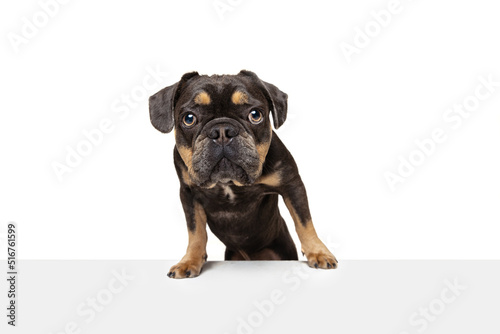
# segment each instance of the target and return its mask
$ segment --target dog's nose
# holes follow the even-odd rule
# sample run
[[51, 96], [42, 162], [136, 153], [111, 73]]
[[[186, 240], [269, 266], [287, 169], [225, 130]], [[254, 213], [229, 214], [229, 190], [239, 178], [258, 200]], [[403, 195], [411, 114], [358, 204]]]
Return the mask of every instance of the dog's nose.
[[211, 128], [207, 135], [211, 139], [215, 141], [218, 144], [223, 146], [229, 144], [233, 138], [237, 136], [239, 132], [238, 128], [230, 124], [217, 124]]

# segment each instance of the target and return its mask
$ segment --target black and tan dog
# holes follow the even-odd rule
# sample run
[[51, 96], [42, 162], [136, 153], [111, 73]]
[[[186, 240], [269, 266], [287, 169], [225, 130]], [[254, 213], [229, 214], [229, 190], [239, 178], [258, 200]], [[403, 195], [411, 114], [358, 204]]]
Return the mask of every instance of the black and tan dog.
[[282, 126], [287, 114], [287, 95], [273, 85], [261, 80], [252, 72], [243, 70], [237, 75], [225, 75], [201, 76], [196, 72], [187, 73], [174, 85], [165, 88], [149, 98], [150, 117], [154, 127], [164, 133], [175, 131], [174, 163], [180, 182], [180, 196], [187, 222], [189, 241], [186, 254], [181, 261], [170, 269], [168, 276], [174, 278], [194, 277], [199, 275], [207, 258], [206, 249], [207, 238], [206, 225], [226, 245], [225, 260], [297, 260], [297, 250], [278, 208], [278, 196], [281, 195], [293, 219], [301, 244], [301, 248], [311, 267], [327, 269], [336, 268], [337, 260], [317, 236], [310, 215], [305, 187], [300, 177], [293, 157], [272, 129], [271, 114], [275, 130]]

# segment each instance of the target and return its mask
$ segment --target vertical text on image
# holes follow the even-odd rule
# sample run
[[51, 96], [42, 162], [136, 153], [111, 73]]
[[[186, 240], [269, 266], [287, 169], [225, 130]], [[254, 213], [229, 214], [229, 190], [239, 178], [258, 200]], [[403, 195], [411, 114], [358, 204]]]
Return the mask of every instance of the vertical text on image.
[[17, 299], [18, 291], [17, 280], [18, 282], [17, 257], [17, 226], [15, 222], [10, 222], [7, 226], [7, 276], [8, 288], [7, 295], [8, 299], [7, 312], [7, 321], [8, 325], [12, 326], [16, 326], [16, 324], [18, 313]]

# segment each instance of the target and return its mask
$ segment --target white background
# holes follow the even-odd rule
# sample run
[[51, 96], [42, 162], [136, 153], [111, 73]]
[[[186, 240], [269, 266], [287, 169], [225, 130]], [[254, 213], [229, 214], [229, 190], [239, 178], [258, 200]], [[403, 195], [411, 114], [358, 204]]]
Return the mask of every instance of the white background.
[[[369, 12], [386, 9], [390, 1], [231, 1], [231, 9], [219, 16], [212, 1], [72, 1], [60, 5], [55, 15], [16, 51], [8, 37], [22, 32], [23, 26], [42, 10], [38, 1], [3, 2], [0, 9], [1, 32], [0, 167], [0, 241], [5, 243], [5, 226], [10, 220], [19, 223], [19, 257], [35, 259], [179, 259], [184, 253], [188, 238], [172, 159], [173, 135], [160, 134], [150, 124], [146, 98], [140, 99], [125, 118], [114, 112], [125, 94], [138, 91], [150, 68], [169, 73], [157, 87], [147, 91], [148, 96], [177, 81], [184, 72], [196, 70], [204, 74], [234, 74], [243, 69], [251, 70], [289, 94], [289, 119], [277, 132], [294, 156], [307, 188], [312, 215], [318, 233], [339, 259], [499, 259], [498, 237], [500, 184], [499, 131], [500, 86], [456, 130], [443, 120], [444, 112], [474, 93], [481, 76], [500, 81], [499, 7], [492, 1], [400, 1], [400, 12], [348, 62], [341, 50], [341, 42], [352, 44], [358, 31], [374, 20]], [[436, 127], [444, 130], [448, 138], [392, 192], [383, 173], [397, 171], [400, 155], [407, 158], [417, 147], [414, 141], [429, 138]], [[85, 139], [83, 132], [95, 129], [104, 118], [112, 120], [114, 127], [82, 162], [59, 181], [52, 167], [53, 162], [65, 163], [68, 147], [74, 148]], [[208, 252], [210, 260], [222, 259], [224, 247], [213, 235], [209, 235]], [[282, 213], [293, 232], [290, 216], [282, 205]]]

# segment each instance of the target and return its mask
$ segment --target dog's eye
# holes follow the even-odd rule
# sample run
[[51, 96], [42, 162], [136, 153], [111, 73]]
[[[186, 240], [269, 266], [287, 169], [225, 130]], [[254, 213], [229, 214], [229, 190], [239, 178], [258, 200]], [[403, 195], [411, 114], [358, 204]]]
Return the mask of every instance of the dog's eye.
[[249, 121], [253, 124], [259, 124], [263, 119], [262, 113], [261, 112], [256, 110], [252, 110], [249, 114], [248, 119], [249, 117]]
[[191, 114], [186, 114], [183, 119], [183, 121], [184, 125], [188, 127], [192, 127], [196, 122], [196, 116], [190, 113]]

